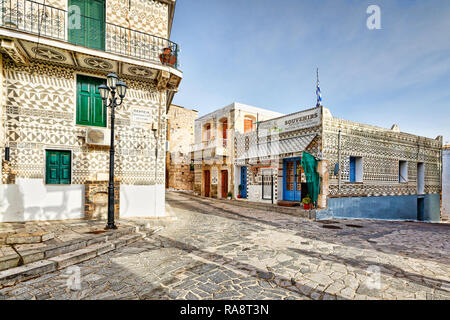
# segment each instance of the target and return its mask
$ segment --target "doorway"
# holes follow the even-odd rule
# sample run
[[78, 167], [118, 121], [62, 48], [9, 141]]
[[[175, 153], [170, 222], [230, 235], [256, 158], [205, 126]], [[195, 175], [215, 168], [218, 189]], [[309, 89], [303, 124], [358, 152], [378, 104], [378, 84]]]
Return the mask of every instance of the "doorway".
[[241, 198], [246, 199], [247, 197], [247, 167], [241, 167], [241, 187], [240, 192]]
[[301, 164], [300, 158], [292, 158], [290, 159], [285, 159], [283, 166], [283, 200], [290, 201], [301, 201], [301, 168]]
[[210, 197], [210, 172], [209, 170], [205, 170], [204, 173], [204, 196], [206, 197]]
[[425, 215], [424, 213], [425, 209], [424, 202], [424, 198], [421, 197], [417, 199], [417, 220], [420, 221], [424, 221], [425, 219]]
[[222, 170], [221, 172], [222, 184], [221, 188], [222, 198], [227, 198], [228, 192], [228, 171], [226, 170]]

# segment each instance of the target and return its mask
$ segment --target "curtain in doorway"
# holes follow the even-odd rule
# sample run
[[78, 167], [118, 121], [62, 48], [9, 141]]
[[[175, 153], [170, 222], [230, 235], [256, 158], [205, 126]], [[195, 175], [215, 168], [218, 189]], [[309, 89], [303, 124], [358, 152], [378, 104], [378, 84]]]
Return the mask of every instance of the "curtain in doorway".
[[302, 152], [301, 165], [303, 167], [306, 179], [308, 189], [311, 199], [316, 207], [319, 191], [319, 184], [320, 178], [317, 172], [317, 167], [318, 163], [314, 157], [310, 154], [306, 152]]

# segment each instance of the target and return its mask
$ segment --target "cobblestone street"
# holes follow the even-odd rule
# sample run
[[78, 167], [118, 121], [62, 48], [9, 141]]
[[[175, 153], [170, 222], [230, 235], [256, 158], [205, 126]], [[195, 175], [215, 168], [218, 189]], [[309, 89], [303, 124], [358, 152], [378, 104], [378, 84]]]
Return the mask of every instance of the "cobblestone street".
[[167, 197], [168, 210], [176, 219], [159, 222], [165, 227], [156, 234], [115, 251], [77, 265], [81, 272], [81, 288], [71, 291], [67, 285], [70, 270], [64, 269], [0, 290], [0, 299], [450, 299], [450, 225], [402, 222], [347, 220], [317, 222], [286, 215], [242, 207], [218, 200], [194, 199], [183, 194], [168, 192]]

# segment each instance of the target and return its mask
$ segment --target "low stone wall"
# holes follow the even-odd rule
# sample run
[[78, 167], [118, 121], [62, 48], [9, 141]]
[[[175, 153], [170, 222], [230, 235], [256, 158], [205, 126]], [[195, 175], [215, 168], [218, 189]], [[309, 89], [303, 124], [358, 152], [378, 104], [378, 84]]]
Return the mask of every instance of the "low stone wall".
[[423, 221], [429, 221], [436, 222], [440, 221], [440, 194], [428, 194], [421, 196], [415, 195], [393, 196], [365, 197], [349, 197], [329, 198], [328, 202], [330, 211], [332, 212], [333, 218], [366, 219], [397, 220], [418, 220], [418, 198], [421, 197], [424, 199]]

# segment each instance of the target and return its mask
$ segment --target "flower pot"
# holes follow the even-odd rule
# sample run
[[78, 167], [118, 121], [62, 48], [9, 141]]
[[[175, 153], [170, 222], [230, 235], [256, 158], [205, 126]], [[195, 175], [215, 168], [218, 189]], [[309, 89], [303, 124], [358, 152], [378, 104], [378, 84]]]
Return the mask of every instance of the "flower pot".
[[162, 54], [159, 55], [159, 56], [161, 63], [166, 64], [174, 65], [175, 64], [177, 59], [175, 58], [177, 57], [172, 54], [172, 49], [170, 48], [165, 48]]
[[304, 205], [304, 209], [308, 210], [311, 209], [311, 204], [305, 204], [304, 202], [303, 207]]

